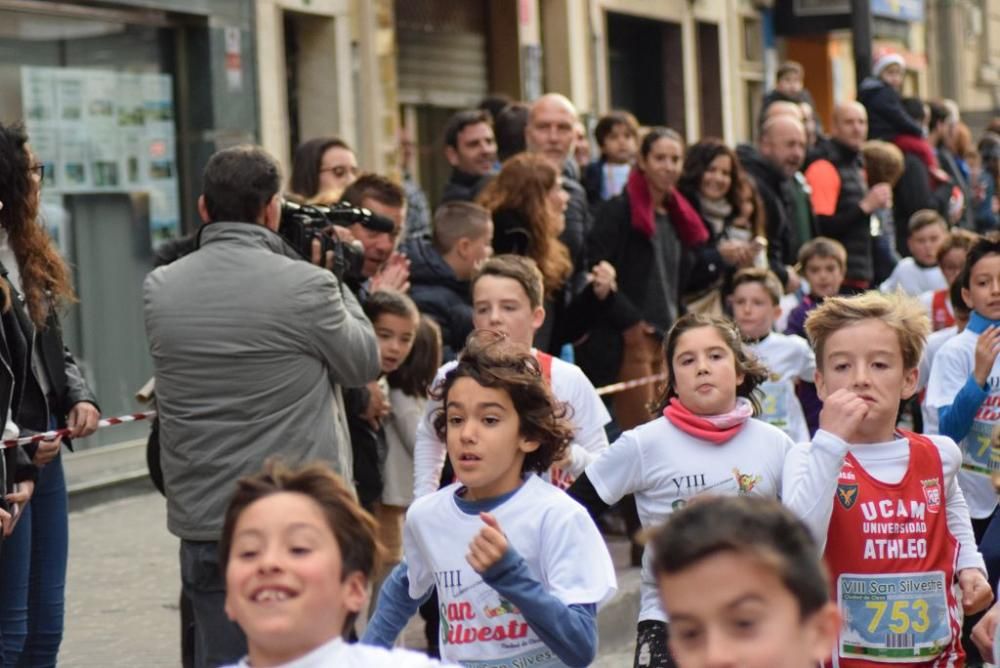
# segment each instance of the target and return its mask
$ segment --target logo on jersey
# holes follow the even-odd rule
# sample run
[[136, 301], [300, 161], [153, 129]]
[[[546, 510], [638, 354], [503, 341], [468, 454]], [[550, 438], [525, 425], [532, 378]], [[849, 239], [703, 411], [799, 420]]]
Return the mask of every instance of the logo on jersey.
[[839, 483], [836, 494], [839, 502], [845, 510], [850, 510], [856, 503], [858, 496], [859, 485], [856, 483], [851, 484], [847, 483]]
[[922, 480], [923, 491], [927, 505], [927, 511], [933, 513], [939, 513], [941, 501], [941, 488], [939, 478], [932, 478], [934, 479]]
[[740, 495], [745, 495], [751, 493], [758, 483], [762, 482], [762, 475], [742, 474], [738, 468], [734, 468], [733, 473], [738, 486]]

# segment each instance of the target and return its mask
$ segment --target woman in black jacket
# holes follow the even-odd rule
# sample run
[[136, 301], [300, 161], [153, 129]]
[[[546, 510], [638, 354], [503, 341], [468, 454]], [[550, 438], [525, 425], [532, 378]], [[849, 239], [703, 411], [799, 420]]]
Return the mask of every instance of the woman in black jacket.
[[[617, 291], [605, 317], [592, 323], [589, 337], [577, 346], [577, 361], [596, 386], [653, 374], [661, 370], [660, 340], [683, 309], [680, 300], [683, 253], [701, 247], [708, 239], [708, 234], [698, 214], [676, 187], [683, 163], [684, 143], [679, 134], [669, 128], [652, 128], [643, 139], [637, 163], [622, 194], [604, 203], [599, 210], [588, 243], [589, 254], [595, 260], [610, 262], [617, 272]], [[655, 395], [655, 386], [651, 384], [614, 395], [614, 415], [623, 431], [650, 420], [648, 405]]]
[[[14, 421], [22, 431], [42, 432], [68, 426], [72, 437], [83, 437], [95, 432], [100, 416], [95, 399], [72, 356], [63, 345], [57, 309], [75, 301], [69, 271], [42, 225], [37, 220], [43, 169], [29, 149], [23, 126], [0, 126], [0, 197], [6, 205], [0, 216], [0, 273], [3, 289], [12, 296], [5, 334], [12, 357], [19, 402], [12, 407]], [[3, 638], [4, 664], [38, 667], [55, 666], [63, 629], [65, 579], [68, 544], [67, 492], [60, 454], [62, 438], [43, 442], [28, 453], [39, 470], [34, 494], [0, 556], [0, 632]]]
[[586, 333], [593, 318], [603, 312], [610, 302], [609, 297], [615, 286], [615, 271], [608, 262], [598, 263], [589, 273], [582, 267], [574, 267], [568, 249], [558, 238], [566, 225], [564, 215], [570, 197], [562, 187], [561, 176], [549, 160], [540, 154], [520, 153], [504, 163], [499, 174], [485, 187], [477, 202], [491, 212], [494, 226], [492, 245], [494, 254], [510, 253], [533, 258], [544, 278], [546, 319], [534, 337], [536, 348], [558, 356], [562, 344], [573, 342]]

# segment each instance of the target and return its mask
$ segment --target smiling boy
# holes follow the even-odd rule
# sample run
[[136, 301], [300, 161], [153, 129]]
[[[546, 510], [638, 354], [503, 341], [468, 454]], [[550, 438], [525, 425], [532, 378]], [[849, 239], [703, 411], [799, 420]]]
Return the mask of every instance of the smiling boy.
[[919, 303], [902, 295], [870, 292], [851, 298], [830, 298], [811, 314], [805, 325], [817, 357], [816, 385], [824, 406], [820, 416], [820, 429], [812, 441], [794, 448], [785, 463], [782, 500], [805, 521], [824, 548], [833, 591], [845, 620], [834, 655], [834, 666], [880, 666], [886, 661], [903, 660], [913, 665], [962, 665], [965, 656], [960, 642], [962, 613], [971, 614], [983, 609], [992, 598], [981, 554], [977, 551], [965, 500], [956, 480], [962, 456], [952, 440], [943, 436], [926, 436], [895, 430], [900, 401], [912, 396], [917, 386], [918, 366], [929, 323]]

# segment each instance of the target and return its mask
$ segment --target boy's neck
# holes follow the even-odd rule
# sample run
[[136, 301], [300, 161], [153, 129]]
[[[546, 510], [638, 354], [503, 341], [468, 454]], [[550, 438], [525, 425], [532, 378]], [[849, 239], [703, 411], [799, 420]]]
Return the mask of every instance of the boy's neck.
[[749, 344], [757, 344], [765, 340], [771, 335], [773, 327], [772, 323], [772, 327], [762, 333], [741, 333], [744, 343]]
[[442, 259], [452, 270], [455, 274], [456, 278], [461, 281], [468, 281], [471, 277], [471, 271], [466, 268], [464, 262], [457, 255], [453, 249], [445, 253], [441, 254]]
[[896, 415], [891, 423], [877, 425], [873, 425], [869, 428], [860, 428], [855, 431], [846, 442], [851, 445], [860, 445], [882, 443], [887, 443], [896, 439]]
[[506, 483], [484, 487], [476, 488], [465, 487], [458, 492], [458, 497], [465, 502], [472, 502], [478, 505], [488, 505], [492, 502], [502, 502], [511, 496], [522, 487], [525, 481], [520, 476], [511, 483]]
[[631, 164], [631, 160], [621, 161], [615, 159], [605, 155], [604, 160], [605, 164], [610, 165], [616, 165], [625, 166]]
[[269, 668], [284, 665], [302, 658], [340, 639], [337, 637], [333, 637], [316, 647], [277, 650], [273, 651], [269, 648], [263, 647], [258, 643], [249, 642], [247, 659], [250, 666], [254, 668]]

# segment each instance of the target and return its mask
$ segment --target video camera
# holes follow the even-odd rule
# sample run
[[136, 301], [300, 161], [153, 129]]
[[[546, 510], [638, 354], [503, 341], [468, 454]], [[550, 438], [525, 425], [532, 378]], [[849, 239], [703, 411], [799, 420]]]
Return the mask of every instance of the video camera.
[[329, 251], [333, 252], [334, 261], [333, 272], [341, 280], [360, 283], [363, 279], [364, 251], [360, 241], [349, 244], [343, 243], [330, 228], [334, 226], [347, 227], [356, 223], [376, 232], [392, 233], [395, 228], [393, 221], [366, 208], [358, 207], [346, 202], [338, 203], [331, 206], [300, 204], [285, 200], [282, 204], [279, 232], [305, 259], [312, 258], [314, 240], [319, 240], [322, 258]]

